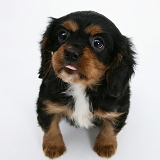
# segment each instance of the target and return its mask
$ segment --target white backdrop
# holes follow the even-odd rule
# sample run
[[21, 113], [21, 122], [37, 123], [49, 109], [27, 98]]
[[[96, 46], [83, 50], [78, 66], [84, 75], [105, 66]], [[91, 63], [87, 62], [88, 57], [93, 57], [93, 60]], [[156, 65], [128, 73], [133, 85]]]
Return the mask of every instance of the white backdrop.
[[[111, 160], [156, 160], [160, 159], [160, 86], [160, 0], [120, 0], [90, 0], [86, 1], [80, 0], [57, 1], [51, 0], [0, 0], [0, 114], [0, 160], [46, 160], [41, 147], [43, 133], [37, 123], [36, 116], [36, 100], [41, 81], [38, 77], [37, 73], [40, 65], [40, 61], [39, 42], [49, 19], [47, 18], [52, 16], [57, 18], [73, 11], [82, 10], [94, 10], [103, 14], [113, 21], [123, 34], [132, 38], [138, 53], [137, 57], [138, 65], [136, 69], [136, 73], [132, 80], [131, 87], [132, 87], [131, 108], [129, 116], [127, 120], [127, 124], [118, 136], [119, 145], [116, 155], [111, 158]], [[61, 122], [61, 129], [68, 151], [58, 160], [102, 160], [92, 150], [93, 143], [97, 133], [96, 129], [89, 130], [81, 129], [75, 129], [65, 122]]]

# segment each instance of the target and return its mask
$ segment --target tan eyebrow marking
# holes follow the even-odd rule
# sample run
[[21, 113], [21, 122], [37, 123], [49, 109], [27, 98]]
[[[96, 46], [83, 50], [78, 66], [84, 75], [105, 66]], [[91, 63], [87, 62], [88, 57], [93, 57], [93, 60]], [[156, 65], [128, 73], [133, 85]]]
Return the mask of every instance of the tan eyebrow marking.
[[85, 27], [85, 31], [88, 35], [89, 34], [93, 35], [98, 34], [103, 32], [101, 27], [99, 25], [95, 25], [93, 24], [91, 25], [86, 28]]
[[78, 25], [75, 21], [71, 20], [67, 20], [69, 21], [65, 21], [62, 25], [64, 27], [69, 30], [73, 31], [74, 32], [78, 30], [79, 29]]

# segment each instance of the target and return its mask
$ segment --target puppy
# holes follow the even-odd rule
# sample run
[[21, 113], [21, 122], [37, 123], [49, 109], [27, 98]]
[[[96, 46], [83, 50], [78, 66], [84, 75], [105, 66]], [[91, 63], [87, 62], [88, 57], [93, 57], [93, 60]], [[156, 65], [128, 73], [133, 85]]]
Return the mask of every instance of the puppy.
[[100, 131], [95, 141], [94, 150], [99, 156], [108, 158], [115, 154], [117, 147], [117, 142], [116, 137], [124, 125], [129, 111], [130, 101], [130, 90], [129, 83], [131, 76], [134, 72], [135, 61], [134, 58], [135, 53], [132, 49], [132, 43], [127, 37], [123, 36], [115, 25], [111, 21], [101, 14], [91, 11], [84, 11], [80, 12], [74, 12], [58, 19], [52, 18], [42, 38], [41, 44], [41, 66], [39, 72], [39, 78], [42, 78], [42, 82], [37, 103], [38, 122], [44, 131], [43, 148], [45, 155], [50, 158], [60, 157], [66, 150], [62, 135], [59, 126], [60, 119], [65, 118], [72, 125], [79, 127], [90, 128], [94, 126], [100, 126]]

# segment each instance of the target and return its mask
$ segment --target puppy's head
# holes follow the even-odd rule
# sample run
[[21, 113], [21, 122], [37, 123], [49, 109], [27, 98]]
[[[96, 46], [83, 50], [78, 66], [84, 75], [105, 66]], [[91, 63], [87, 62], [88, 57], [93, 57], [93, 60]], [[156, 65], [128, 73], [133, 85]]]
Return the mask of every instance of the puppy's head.
[[102, 15], [95, 12], [85, 11], [82, 12], [75, 12], [63, 17], [56, 19], [52, 19], [48, 26], [46, 31], [43, 36], [41, 43], [41, 47], [42, 59], [40, 71], [40, 78], [43, 78], [48, 72], [51, 66], [52, 67], [57, 77], [68, 83], [74, 84], [75, 83], [82, 83], [89, 86], [99, 83], [100, 80], [107, 77], [113, 69], [119, 66], [127, 57], [130, 62], [126, 62], [128, 67], [133, 68], [133, 62], [131, 65], [131, 61], [133, 58], [130, 52], [131, 52], [129, 40], [121, 34], [117, 28], [112, 22]]

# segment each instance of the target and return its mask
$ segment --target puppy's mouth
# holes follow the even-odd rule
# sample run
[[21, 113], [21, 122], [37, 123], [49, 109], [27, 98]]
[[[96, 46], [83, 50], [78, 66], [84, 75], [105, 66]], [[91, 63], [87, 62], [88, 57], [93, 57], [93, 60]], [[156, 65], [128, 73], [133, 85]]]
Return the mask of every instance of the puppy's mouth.
[[68, 75], [78, 74], [78, 72], [77, 68], [71, 65], [68, 65], [64, 66], [63, 70], [68, 74], [70, 74]]
[[77, 68], [71, 65], [68, 65], [64, 67], [67, 69], [73, 71], [77, 71]]
[[64, 66], [59, 70], [58, 75], [58, 77], [62, 79], [64, 81], [68, 83], [75, 83], [80, 82], [80, 81], [85, 79], [86, 81], [87, 77], [86, 76], [82, 74], [78, 68], [72, 65], [69, 64]]

